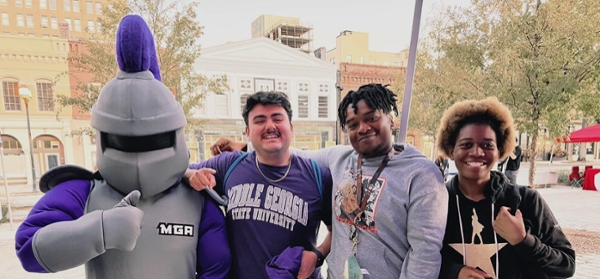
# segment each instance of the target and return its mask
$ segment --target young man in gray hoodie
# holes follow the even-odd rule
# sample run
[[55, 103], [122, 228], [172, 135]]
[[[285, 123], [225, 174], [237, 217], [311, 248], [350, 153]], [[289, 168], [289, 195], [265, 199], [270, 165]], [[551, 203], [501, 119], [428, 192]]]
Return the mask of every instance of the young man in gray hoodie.
[[[314, 159], [320, 164], [330, 167], [333, 183], [333, 235], [330, 253], [327, 258], [329, 279], [347, 278], [438, 278], [441, 261], [440, 252], [445, 231], [448, 201], [448, 195], [439, 169], [411, 144], [397, 145], [393, 143], [393, 113], [398, 114], [395, 94], [380, 84], [362, 85], [357, 91], [350, 91], [341, 101], [338, 110], [341, 126], [347, 133], [352, 146], [336, 146], [316, 151], [294, 151], [299, 155]], [[211, 148], [214, 153], [241, 148], [245, 146], [222, 138]]]

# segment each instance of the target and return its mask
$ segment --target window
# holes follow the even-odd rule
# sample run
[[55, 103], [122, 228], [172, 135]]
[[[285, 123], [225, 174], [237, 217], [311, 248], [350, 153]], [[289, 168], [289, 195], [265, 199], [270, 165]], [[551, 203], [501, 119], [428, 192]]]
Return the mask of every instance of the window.
[[393, 64], [396, 68], [397, 66], [398, 68], [399, 64], [398, 62], [394, 62]]
[[8, 4], [8, 0], [0, 0], [0, 5], [7, 6]]
[[17, 14], [16, 19], [17, 17], [17, 26], [24, 27], [24, 16], [21, 14]]
[[360, 59], [360, 64], [364, 64], [364, 57], [361, 56]]
[[49, 9], [52, 10], [56, 10], [56, 0], [49, 0]]
[[2, 81], [2, 88], [4, 103], [4, 107], [6, 111], [21, 111], [21, 106], [20, 99], [18, 91], [18, 82], [14, 81]]
[[73, 0], [73, 12], [80, 12], [79, 1], [80, 0]]
[[63, 0], [64, 10], [65, 11], [69, 12], [71, 9], [71, 0]]
[[44, 28], [48, 28], [48, 17], [46, 16], [41, 16], [41, 26]]
[[299, 95], [298, 98], [298, 118], [308, 118], [308, 110], [309, 96], [307, 95]]
[[385, 61], [384, 64], [384, 66], [389, 66], [389, 62], [387, 61]]
[[81, 31], [81, 24], [79, 19], [75, 19], [74, 22], [74, 30], [77, 31]]
[[102, 26], [100, 22], [97, 22], [96, 25], [97, 25], [96, 30], [98, 32], [102, 32]]
[[51, 17], [51, 29], [58, 29], [58, 22], [56, 17]]
[[23, 4], [22, 0], [15, 0], [15, 6], [18, 7], [22, 7], [23, 5]]
[[371, 60], [371, 65], [376, 65], [376, 61], [375, 60]]
[[88, 22], [88, 27], [87, 27], [89, 32], [95, 32], [95, 26], [94, 21], [90, 20]]
[[351, 55], [347, 55], [346, 57], [346, 61], [347, 63], [351, 63], [352, 61], [352, 56]]
[[224, 116], [229, 116], [230, 114], [229, 112], [228, 95], [222, 94], [218, 94], [220, 95], [216, 95], [216, 110], [219, 115]]
[[89, 1], [87, 1], [86, 4], [86, 12], [89, 14], [93, 14], [94, 12], [93, 2]]
[[336, 64], [335, 59], [335, 57], [333, 57], [332, 60], [332, 64], [336, 65], [334, 64]]
[[47, 9], [47, 0], [40, 0], [40, 8], [43, 9]]
[[2, 25], [5, 26], [9, 26], [9, 15], [6, 13], [2, 13], [1, 15], [2, 21]]
[[33, 6], [32, 3], [34, 1], [30, 0], [26, 0], [25, 3], [25, 7], [31, 8]]
[[65, 22], [69, 25], [69, 30], [72, 31], [73, 29], [72, 23], [70, 18], [65, 18]]
[[39, 111], [54, 111], [53, 89], [52, 84], [53, 83], [45, 82], [38, 82], [36, 83], [37, 95], [38, 107]]
[[8, 149], [19, 150], [19, 153], [22, 148], [21, 144], [15, 139], [11, 137], [7, 136], [3, 136], [2, 141], [2, 145], [5, 151]]
[[319, 96], [318, 99], [318, 118], [328, 118], [328, 97], [326, 96]]
[[242, 113], [244, 112], [244, 108], [247, 101], [247, 98], [251, 95], [247, 94], [245, 94], [240, 97], [240, 103], [241, 107], [240, 112]]
[[102, 14], [102, 3], [96, 2], [95, 5], [96, 10], [96, 14], [98, 14], [98, 15]]
[[51, 137], [46, 137], [41, 139], [40, 139], [33, 142], [34, 148], [37, 149], [60, 149], [60, 142], [56, 140], [47, 139]]
[[31, 14], [30, 14], [26, 15], [26, 17], [27, 27], [32, 28], [34, 27], [33, 19], [33, 15]]

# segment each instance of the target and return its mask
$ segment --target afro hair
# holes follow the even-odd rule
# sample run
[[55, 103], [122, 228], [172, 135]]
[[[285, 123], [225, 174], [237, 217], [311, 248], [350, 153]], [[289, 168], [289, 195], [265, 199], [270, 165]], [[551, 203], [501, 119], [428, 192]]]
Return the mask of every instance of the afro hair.
[[490, 97], [482, 100], [470, 100], [458, 102], [453, 105], [444, 112], [439, 125], [436, 138], [436, 147], [443, 156], [450, 157], [451, 150], [454, 148], [460, 130], [465, 126], [469, 124], [489, 124], [495, 132], [499, 153], [499, 159], [502, 161], [513, 151], [516, 145], [516, 132], [514, 126], [514, 120], [510, 111], [507, 106], [502, 103], [495, 97]]

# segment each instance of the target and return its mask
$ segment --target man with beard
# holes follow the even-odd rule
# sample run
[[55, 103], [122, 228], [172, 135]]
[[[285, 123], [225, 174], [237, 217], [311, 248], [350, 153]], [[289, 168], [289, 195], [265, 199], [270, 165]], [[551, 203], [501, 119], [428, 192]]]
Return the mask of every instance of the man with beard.
[[[293, 132], [291, 104], [283, 93], [275, 92], [258, 92], [248, 97], [243, 112], [243, 117], [246, 124], [246, 134], [256, 150], [248, 153], [238, 151], [225, 153], [198, 164], [192, 164], [184, 176], [195, 189], [200, 190], [219, 185], [214, 189], [228, 200], [226, 217], [228, 237], [232, 253], [231, 278], [321, 278], [320, 266], [329, 252], [331, 241], [331, 176], [329, 170], [320, 166], [314, 161], [291, 154], [289, 148]], [[322, 220], [328, 226], [329, 234], [320, 246], [316, 247], [317, 232]], [[212, 168], [214, 172], [207, 172], [201, 168]]]

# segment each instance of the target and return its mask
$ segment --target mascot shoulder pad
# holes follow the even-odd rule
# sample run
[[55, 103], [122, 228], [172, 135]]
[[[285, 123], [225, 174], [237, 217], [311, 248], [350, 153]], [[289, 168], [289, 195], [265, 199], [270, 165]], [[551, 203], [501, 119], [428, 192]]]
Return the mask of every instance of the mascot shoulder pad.
[[43, 174], [40, 179], [39, 184], [40, 190], [44, 193], [48, 192], [52, 188], [61, 183], [72, 180], [89, 180], [93, 179], [93, 173], [85, 168], [74, 165], [63, 165], [54, 168]]

